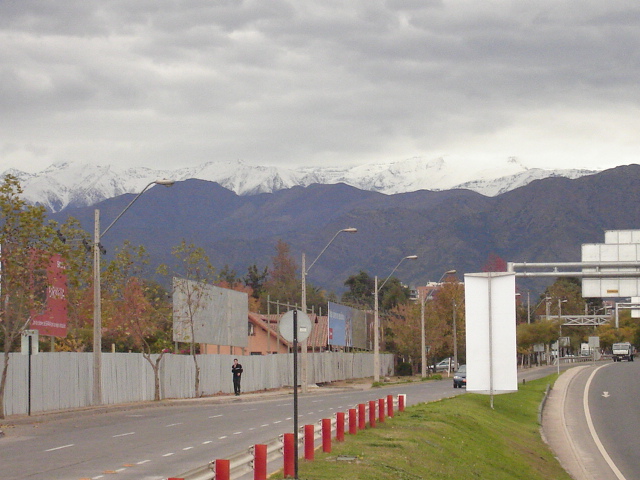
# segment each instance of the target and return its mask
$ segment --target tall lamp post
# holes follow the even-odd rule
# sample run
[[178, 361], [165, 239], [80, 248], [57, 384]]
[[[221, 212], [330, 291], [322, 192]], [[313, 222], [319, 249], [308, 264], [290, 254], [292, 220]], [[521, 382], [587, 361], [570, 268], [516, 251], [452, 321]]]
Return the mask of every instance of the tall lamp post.
[[[306, 277], [309, 271], [340, 233], [357, 233], [357, 228], [352, 227], [339, 230], [326, 245], [311, 264], [310, 264], [308, 268], [305, 265], [306, 258], [304, 253], [302, 254], [301, 275], [302, 278], [301, 283], [301, 295], [302, 311], [307, 315], [306, 284]], [[308, 359], [307, 354], [307, 338], [301, 344], [302, 351], [301, 366], [301, 387], [302, 393], [307, 393], [307, 363]]]
[[[426, 297], [421, 302], [421, 360], [422, 364], [421, 373], [422, 378], [425, 378], [427, 374], [427, 361], [426, 356], [425, 333], [425, 306], [426, 302], [430, 300], [432, 296], [435, 289], [432, 289]], [[454, 269], [444, 272], [436, 284], [440, 284], [444, 278], [448, 275], [454, 275], [457, 271]]]
[[404, 260], [413, 260], [418, 258], [417, 255], [410, 255], [402, 258], [387, 277], [382, 284], [378, 288], [378, 277], [375, 275], [374, 292], [374, 382], [379, 382], [380, 378], [380, 367], [379, 344], [379, 292]]
[[93, 281], [94, 285], [93, 298], [94, 307], [93, 314], [93, 405], [102, 405], [101, 374], [102, 327], [101, 314], [101, 287], [100, 264], [100, 254], [104, 253], [104, 249], [100, 243], [101, 238], [107, 233], [116, 222], [138, 199], [148, 188], [155, 184], [167, 186], [172, 186], [175, 182], [171, 180], [161, 179], [149, 183], [121, 212], [104, 231], [100, 234], [100, 212], [97, 208], [94, 213], [94, 239], [92, 247], [93, 253]]

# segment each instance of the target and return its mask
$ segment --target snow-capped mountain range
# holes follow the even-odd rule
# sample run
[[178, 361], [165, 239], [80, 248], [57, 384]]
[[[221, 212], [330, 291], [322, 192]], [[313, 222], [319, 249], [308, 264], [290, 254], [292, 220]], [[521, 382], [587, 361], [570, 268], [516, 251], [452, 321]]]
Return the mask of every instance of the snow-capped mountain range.
[[534, 180], [555, 176], [560, 176], [573, 179], [598, 172], [593, 170], [548, 170], [527, 167], [515, 158], [510, 158], [500, 165], [488, 169], [479, 164], [476, 168], [470, 168], [458, 159], [442, 158], [427, 160], [420, 158], [412, 158], [394, 163], [339, 168], [307, 167], [297, 169], [248, 165], [242, 161], [224, 162], [209, 162], [194, 167], [180, 168], [173, 170], [156, 170], [144, 167], [122, 168], [75, 162], [57, 163], [38, 173], [28, 173], [13, 169], [5, 171], [19, 178], [27, 201], [44, 205], [50, 211], [57, 212], [68, 206], [85, 206], [126, 193], [137, 193], [149, 183], [162, 177], [179, 181], [193, 178], [216, 182], [239, 195], [251, 195], [272, 192], [300, 185], [345, 183], [360, 189], [392, 194], [422, 190], [447, 190], [457, 188], [469, 189], [487, 196], [494, 196], [527, 184]]

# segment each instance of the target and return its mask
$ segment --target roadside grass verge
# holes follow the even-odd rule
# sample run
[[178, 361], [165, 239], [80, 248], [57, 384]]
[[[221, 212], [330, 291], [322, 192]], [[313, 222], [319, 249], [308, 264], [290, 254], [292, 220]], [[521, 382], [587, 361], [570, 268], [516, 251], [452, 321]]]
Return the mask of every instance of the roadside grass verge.
[[[346, 479], [381, 480], [482, 479], [571, 480], [540, 436], [537, 412], [547, 384], [555, 382], [556, 376], [552, 376], [520, 385], [518, 392], [494, 396], [494, 410], [490, 408], [490, 397], [471, 393], [439, 401], [412, 406], [372, 428], [360, 431], [355, 435], [345, 435], [345, 442], [338, 443], [333, 439], [332, 452], [328, 454], [317, 451], [315, 460], [308, 462], [301, 459], [299, 463], [299, 479], [304, 480]], [[284, 478], [281, 471], [270, 478]]]

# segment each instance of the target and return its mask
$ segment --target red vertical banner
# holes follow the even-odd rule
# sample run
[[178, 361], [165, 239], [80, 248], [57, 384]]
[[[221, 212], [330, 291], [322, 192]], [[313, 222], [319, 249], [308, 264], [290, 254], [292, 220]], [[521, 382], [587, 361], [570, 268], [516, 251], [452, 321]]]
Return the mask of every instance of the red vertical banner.
[[51, 256], [49, 267], [47, 270], [47, 285], [44, 311], [41, 313], [32, 312], [30, 328], [38, 331], [40, 335], [63, 337], [67, 336], [67, 282], [64, 263], [60, 254], [55, 254]]

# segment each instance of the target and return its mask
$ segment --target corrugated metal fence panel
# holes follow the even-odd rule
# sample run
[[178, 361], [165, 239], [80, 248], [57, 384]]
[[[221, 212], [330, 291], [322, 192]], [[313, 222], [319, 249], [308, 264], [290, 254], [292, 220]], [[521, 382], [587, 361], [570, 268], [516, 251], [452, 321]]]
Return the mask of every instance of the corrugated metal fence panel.
[[[92, 402], [93, 368], [93, 353], [44, 352], [31, 357], [32, 363], [31, 413], [60, 410], [90, 406]], [[154, 374], [149, 362], [140, 353], [103, 353], [102, 358], [102, 382], [103, 404], [112, 404], [154, 400]], [[243, 366], [242, 391], [248, 392], [293, 386], [293, 354], [278, 354], [274, 355], [238, 357]], [[371, 377], [373, 373], [373, 354], [317, 353], [308, 355], [308, 373], [309, 383], [322, 383], [353, 378]], [[161, 360], [159, 376], [161, 398], [193, 398], [195, 394], [195, 368], [192, 356], [165, 354]], [[202, 395], [228, 394], [233, 392], [231, 369], [234, 355], [197, 355], [200, 372], [200, 390]], [[4, 399], [5, 415], [27, 414], [28, 409], [28, 357], [17, 353], [11, 353]], [[380, 359], [383, 374], [390, 375], [393, 371], [393, 355], [383, 354]], [[301, 378], [301, 358], [298, 357], [298, 383]]]

